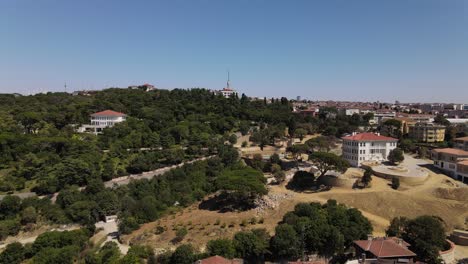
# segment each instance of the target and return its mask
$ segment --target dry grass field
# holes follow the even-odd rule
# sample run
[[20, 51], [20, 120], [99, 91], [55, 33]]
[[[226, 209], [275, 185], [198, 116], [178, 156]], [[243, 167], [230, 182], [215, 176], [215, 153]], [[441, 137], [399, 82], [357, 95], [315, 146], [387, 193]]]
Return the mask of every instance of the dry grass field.
[[[456, 187], [459, 183], [444, 175], [430, 172], [430, 176], [423, 185], [413, 187], [401, 185], [400, 190], [393, 190], [389, 185], [389, 181], [373, 176], [372, 187], [361, 190], [355, 190], [347, 188], [334, 188], [329, 191], [316, 193], [306, 192], [297, 192], [287, 189], [283, 186], [270, 186], [270, 196], [281, 197], [275, 208], [263, 210], [252, 210], [244, 212], [231, 212], [223, 213], [201, 209], [197, 203], [174, 214], [166, 216], [155, 222], [145, 224], [138, 230], [129, 235], [123, 237], [124, 243], [147, 244], [158, 249], [172, 249], [176, 247], [171, 241], [175, 236], [175, 230], [184, 227], [189, 231], [182, 242], [191, 243], [203, 250], [205, 243], [212, 239], [224, 237], [229, 238], [238, 231], [256, 228], [266, 228], [272, 235], [276, 226], [285, 213], [292, 210], [298, 202], [324, 202], [328, 199], [335, 199], [339, 202], [360, 209], [365, 216], [372, 222], [374, 229], [374, 235], [383, 235], [392, 218], [398, 216], [414, 217], [425, 214], [440, 216], [445, 222], [449, 230], [454, 227], [465, 228], [465, 222], [468, 215], [468, 187]], [[159, 234], [155, 231], [158, 226], [162, 227], [165, 231]], [[249, 223], [253, 217], [256, 223]]]

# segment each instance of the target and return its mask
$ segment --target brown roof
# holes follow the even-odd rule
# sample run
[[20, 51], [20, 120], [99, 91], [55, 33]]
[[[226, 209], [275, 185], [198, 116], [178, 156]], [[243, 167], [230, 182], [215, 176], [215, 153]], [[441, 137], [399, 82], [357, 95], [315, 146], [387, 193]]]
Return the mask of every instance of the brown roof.
[[462, 141], [468, 141], [468, 136], [465, 137], [455, 138], [455, 140]]
[[107, 110], [99, 112], [92, 114], [90, 115], [92, 116], [126, 116], [126, 114], [119, 112], [118, 112], [111, 110]]
[[374, 133], [361, 133], [354, 135], [341, 138], [347, 140], [364, 141], [397, 141], [399, 140], [395, 138], [378, 135]]
[[460, 150], [462, 149], [448, 148], [442, 148], [438, 149], [434, 149], [433, 151], [437, 153], [442, 153], [455, 155], [460, 156], [468, 156], [468, 151]]
[[405, 246], [409, 244], [405, 243], [399, 244], [395, 239], [387, 238], [377, 238], [370, 240], [360, 240], [354, 241], [354, 244], [361, 248], [363, 250], [371, 253], [376, 257], [380, 258], [399, 257], [413, 257], [417, 255]]
[[459, 165], [463, 165], [468, 166], [468, 159], [467, 160], [463, 160], [456, 163]]

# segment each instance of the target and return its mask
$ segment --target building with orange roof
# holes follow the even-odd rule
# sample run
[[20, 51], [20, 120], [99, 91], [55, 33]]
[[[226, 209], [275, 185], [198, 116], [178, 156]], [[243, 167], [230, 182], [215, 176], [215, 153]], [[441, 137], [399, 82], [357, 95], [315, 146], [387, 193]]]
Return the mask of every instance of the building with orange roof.
[[386, 161], [389, 154], [391, 150], [395, 149], [397, 146], [398, 139], [384, 136], [382, 136], [378, 133], [353, 133], [353, 135], [347, 136], [342, 138], [343, 142], [342, 147], [342, 154], [343, 158], [347, 160], [352, 166], [359, 167], [362, 162], [369, 161], [374, 161], [379, 162]]
[[466, 160], [464, 160], [457, 162], [457, 165], [456, 178], [462, 182], [466, 184], [468, 184], [468, 159]]

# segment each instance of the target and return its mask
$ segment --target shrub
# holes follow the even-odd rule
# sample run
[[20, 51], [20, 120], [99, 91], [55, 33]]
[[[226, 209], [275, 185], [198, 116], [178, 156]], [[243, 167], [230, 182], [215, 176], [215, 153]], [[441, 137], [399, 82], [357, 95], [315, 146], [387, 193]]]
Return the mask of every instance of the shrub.
[[257, 219], [254, 217], [253, 216], [250, 220], [250, 223], [251, 225], [255, 225], [257, 223]]
[[397, 190], [399, 188], [400, 184], [400, 179], [397, 177], [393, 177], [392, 179], [392, 183], [391, 185], [393, 189]]
[[215, 223], [213, 224], [216, 225], [220, 225], [220, 219], [216, 219]]

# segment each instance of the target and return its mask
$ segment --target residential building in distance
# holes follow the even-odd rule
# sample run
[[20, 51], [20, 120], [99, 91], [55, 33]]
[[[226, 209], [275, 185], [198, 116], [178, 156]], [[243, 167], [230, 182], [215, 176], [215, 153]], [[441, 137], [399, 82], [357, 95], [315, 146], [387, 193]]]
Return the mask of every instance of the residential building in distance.
[[90, 125], [84, 125], [79, 128], [77, 132], [92, 133], [97, 134], [102, 132], [103, 128], [111, 127], [118, 123], [125, 121], [127, 116], [126, 114], [110, 110], [106, 110], [104, 111], [98, 112], [90, 115]]
[[396, 116], [396, 112], [391, 110], [378, 110], [374, 112], [374, 118], [369, 121], [370, 124], [380, 124], [386, 119], [394, 119]]
[[230, 76], [228, 71], [228, 77], [226, 85], [226, 87], [221, 90], [220, 90], [216, 92], [222, 95], [222, 96], [226, 98], [230, 98], [232, 96], [237, 95], [237, 91], [231, 88], [230, 85]]
[[319, 112], [319, 108], [310, 107], [306, 109], [298, 109], [294, 108], [293, 111], [294, 114], [296, 114], [300, 115], [304, 117], [313, 117], [317, 116]]
[[355, 250], [355, 256], [357, 259], [357, 261], [350, 261], [346, 263], [359, 263], [363, 264], [378, 263], [415, 263], [414, 258], [418, 255], [407, 248], [411, 245], [401, 239], [394, 237], [384, 237], [382, 238], [370, 238], [367, 240], [358, 240], [353, 242]]
[[156, 90], [156, 87], [153, 85], [146, 83], [147, 84], [139, 85], [134, 85], [127, 87], [130, 89], [139, 89], [147, 92], [151, 91]]
[[457, 138], [454, 140], [455, 144], [454, 147], [458, 149], [465, 150], [463, 151], [468, 151], [468, 135], [467, 137], [463, 137]]
[[423, 123], [419, 122], [411, 126], [409, 126], [409, 137], [419, 142], [425, 142], [430, 143], [439, 142], [443, 142], [445, 138], [445, 130], [446, 130], [445, 126], [435, 124], [431, 123]]
[[458, 165], [464, 166], [464, 161], [468, 159], [468, 151], [452, 148], [442, 148], [440, 149], [433, 149], [431, 152], [431, 157], [434, 162], [434, 166], [442, 170], [446, 173], [453, 178], [457, 178]]
[[416, 124], [417, 122], [410, 118], [404, 117], [398, 117], [394, 119], [400, 121], [401, 125], [400, 129], [401, 135], [404, 135], [409, 134], [410, 128], [410, 126], [412, 126]]
[[379, 162], [386, 161], [389, 154], [391, 150], [395, 149], [397, 146], [398, 139], [384, 136], [382, 136], [378, 133], [354, 133], [350, 136], [343, 137], [342, 152], [343, 158], [347, 160], [352, 166], [359, 167], [362, 162], [370, 161], [374, 161]]

